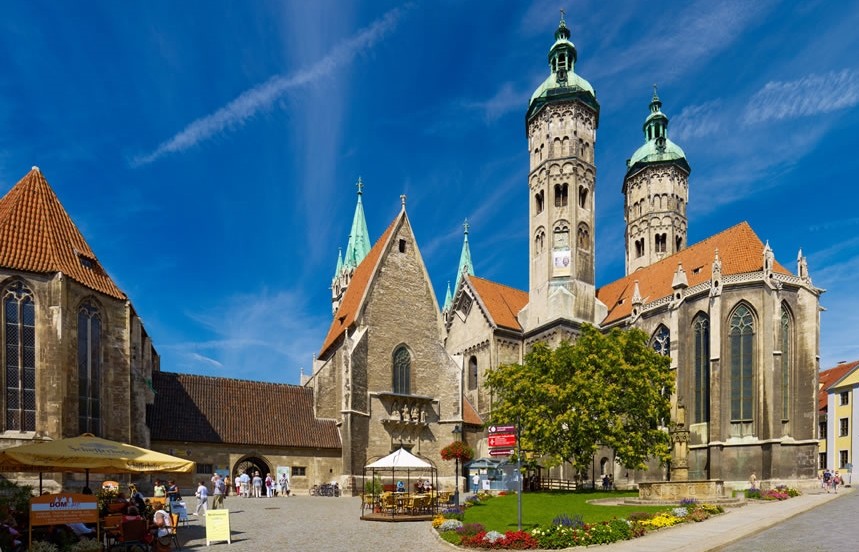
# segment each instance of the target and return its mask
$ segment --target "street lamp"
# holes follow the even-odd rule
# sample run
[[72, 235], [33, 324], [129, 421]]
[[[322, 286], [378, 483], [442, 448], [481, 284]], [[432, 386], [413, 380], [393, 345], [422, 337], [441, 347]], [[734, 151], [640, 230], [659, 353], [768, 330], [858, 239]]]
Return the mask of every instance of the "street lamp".
[[[459, 506], [459, 456], [457, 455], [455, 459], [455, 485], [454, 502], [455, 506]], [[459, 424], [456, 424], [452, 432], [454, 436], [455, 441], [459, 441], [461, 437], [462, 430]]]

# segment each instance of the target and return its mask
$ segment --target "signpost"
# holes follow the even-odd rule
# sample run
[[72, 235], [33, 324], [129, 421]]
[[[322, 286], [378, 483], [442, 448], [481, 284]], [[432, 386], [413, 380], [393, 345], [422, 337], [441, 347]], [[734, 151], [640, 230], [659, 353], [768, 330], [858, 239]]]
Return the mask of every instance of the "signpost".
[[488, 443], [490, 456], [508, 456], [512, 455], [514, 451], [514, 446], [517, 451], [517, 478], [519, 482], [518, 495], [518, 528], [521, 532], [522, 524], [522, 491], [521, 450], [518, 426], [518, 425], [493, 425], [488, 427]]
[[[63, 525], [69, 523], [98, 523], [98, 502], [96, 497], [92, 495], [76, 494], [49, 494], [31, 498], [30, 502], [29, 535], [29, 546], [32, 546], [32, 526]], [[99, 533], [96, 538], [100, 538]]]
[[231, 536], [229, 514], [229, 509], [220, 509], [216, 510], [211, 510], [206, 513], [206, 546], [209, 546], [212, 541], [227, 541], [228, 544], [231, 544]]

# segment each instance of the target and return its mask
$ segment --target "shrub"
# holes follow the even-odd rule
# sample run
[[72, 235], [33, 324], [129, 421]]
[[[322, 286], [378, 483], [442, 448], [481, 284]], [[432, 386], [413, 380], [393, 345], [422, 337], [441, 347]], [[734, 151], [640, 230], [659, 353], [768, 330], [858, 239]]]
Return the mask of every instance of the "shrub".
[[79, 542], [75, 543], [69, 548], [69, 552], [101, 552], [102, 549], [100, 541], [94, 539], [83, 538]]
[[669, 512], [662, 512], [657, 514], [650, 519], [644, 520], [638, 522], [649, 530], [670, 527], [683, 521], [683, 519], [676, 516]]
[[478, 496], [474, 495], [469, 497], [468, 497], [466, 501], [466, 505], [469, 506], [477, 505], [481, 503], [481, 498]]
[[628, 520], [632, 522], [642, 521], [650, 519], [653, 517], [653, 514], [646, 512], [631, 512], [627, 517]]
[[680, 506], [682, 507], [677, 507], [673, 509], [672, 510], [672, 514], [677, 517], [681, 518], [685, 518], [689, 513], [688, 509], [686, 507]]
[[[597, 544], [605, 544], [625, 540], [635, 536], [633, 528], [627, 521], [616, 519], [599, 523], [593, 525], [585, 524], [578, 528], [566, 527], [558, 525], [536, 528], [531, 531], [531, 536], [536, 539], [540, 548], [547, 549], [556, 549]], [[640, 534], [644, 534], [645, 529], [640, 527]]]
[[720, 514], [724, 512], [724, 508], [719, 505], [705, 504], [700, 504], [699, 509], [700, 509], [711, 515]]
[[445, 521], [445, 517], [443, 515], [439, 514], [433, 517], [432, 523], [432, 527], [436, 529]]
[[683, 507], [693, 507], [697, 505], [698, 504], [698, 500], [694, 498], [685, 498], [680, 501], [679, 505]]
[[459, 528], [463, 526], [462, 521], [455, 519], [447, 519], [437, 528], [440, 533], [451, 531], [455, 531]]
[[487, 549], [514, 549], [518, 550], [527, 549], [536, 549], [539, 545], [538, 541], [531, 535], [524, 531], [508, 532], [504, 534], [495, 531], [487, 532], [482, 532], [470, 537], [462, 538], [461, 545], [467, 547]]
[[59, 552], [58, 546], [52, 543], [44, 541], [36, 541], [28, 548], [29, 552]]
[[452, 544], [456, 545], [460, 545], [462, 538], [454, 531], [446, 531], [439, 534], [441, 539]]
[[686, 518], [692, 521], [699, 522], [706, 520], [711, 516], [704, 510], [699, 508], [692, 511]]
[[456, 529], [457, 534], [461, 536], [461, 537], [472, 536], [485, 531], [485, 529], [483, 525], [479, 523], [470, 523], [462, 525]]
[[447, 519], [451, 519], [463, 521], [464, 517], [464, 513], [462, 505], [458, 507], [454, 506], [454, 507], [445, 508], [442, 512], [443, 517]]

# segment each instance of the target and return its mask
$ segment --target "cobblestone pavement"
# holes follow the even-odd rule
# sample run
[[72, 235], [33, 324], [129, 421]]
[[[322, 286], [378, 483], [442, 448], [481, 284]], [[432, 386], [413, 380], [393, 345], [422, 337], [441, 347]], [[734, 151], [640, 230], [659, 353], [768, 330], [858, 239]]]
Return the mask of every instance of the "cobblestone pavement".
[[857, 550], [859, 546], [859, 524], [856, 519], [856, 513], [859, 509], [859, 492], [841, 492], [839, 497], [820, 506], [795, 516], [775, 526], [757, 533], [753, 536], [738, 541], [728, 546], [716, 549], [723, 552], [823, 552]]
[[338, 498], [299, 496], [251, 499], [229, 496], [225, 501], [230, 513], [232, 544], [217, 541], [206, 547], [204, 517], [189, 516], [190, 522], [179, 526], [179, 539], [183, 550], [211, 550], [215, 552], [221, 546], [225, 552], [252, 551], [256, 552], [279, 551], [325, 552], [376, 552], [381, 550], [441, 552], [452, 552], [448, 544], [438, 541], [428, 521], [395, 523], [360, 521], [361, 498]]

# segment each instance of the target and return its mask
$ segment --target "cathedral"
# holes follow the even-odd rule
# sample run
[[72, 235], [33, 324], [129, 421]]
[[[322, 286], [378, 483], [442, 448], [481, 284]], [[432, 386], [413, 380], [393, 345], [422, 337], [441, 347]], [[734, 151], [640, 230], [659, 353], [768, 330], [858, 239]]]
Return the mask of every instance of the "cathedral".
[[[549, 74], [529, 100], [525, 123], [530, 165], [527, 184], [529, 253], [529, 287], [522, 291], [480, 277], [474, 273], [467, 223], [454, 287], [439, 306], [408, 219], [404, 196], [400, 213], [371, 248], [362, 204], [363, 184], [359, 179], [357, 205], [345, 257], [339, 256], [332, 286], [333, 320], [310, 375], [302, 383], [314, 389], [316, 416], [338, 420], [342, 441], [343, 474], [347, 480], [362, 474], [363, 465], [401, 446], [436, 463], [442, 476], [453, 476], [453, 468], [440, 460], [439, 449], [455, 439], [466, 439], [483, 456], [487, 451], [483, 426], [492, 409], [492, 396], [484, 382], [486, 371], [503, 364], [521, 362], [533, 343], [575, 340], [584, 323], [603, 329], [637, 327], [651, 335], [652, 348], [670, 357], [677, 384], [672, 399], [672, 418], [686, 428], [683, 456], [673, 460], [672, 470], [684, 470], [690, 479], [742, 484], [753, 471], [766, 481], [797, 482], [815, 478], [818, 443], [816, 439], [820, 290], [813, 285], [801, 251], [793, 273], [775, 259], [774, 253], [744, 220], [693, 245], [688, 244], [687, 204], [692, 168], [682, 148], [668, 138], [668, 120], [655, 88], [643, 126], [644, 142], [627, 160], [624, 181], [616, 184], [624, 196], [626, 276], [597, 288], [595, 273], [596, 132], [601, 108], [593, 86], [574, 70], [578, 52], [562, 19], [548, 54]], [[655, 465], [644, 471], [626, 470], [608, 449], [593, 461], [596, 474], [611, 473], [619, 486], [671, 478], [670, 470]], [[557, 476], [573, 479], [562, 465]]]

